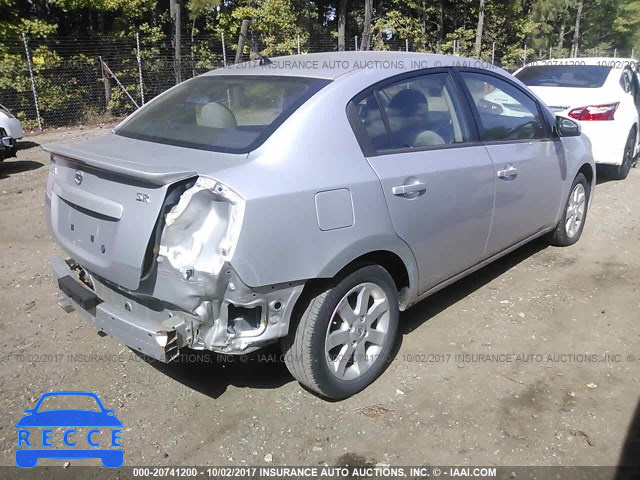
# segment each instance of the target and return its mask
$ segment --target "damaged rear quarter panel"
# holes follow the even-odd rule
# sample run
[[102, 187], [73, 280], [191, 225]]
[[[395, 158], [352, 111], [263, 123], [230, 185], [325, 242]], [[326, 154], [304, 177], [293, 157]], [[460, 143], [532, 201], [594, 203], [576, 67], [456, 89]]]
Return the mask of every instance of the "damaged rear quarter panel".
[[[181, 326], [180, 346], [234, 353], [251, 351], [286, 335], [292, 311], [308, 279], [331, 277], [358, 256], [377, 250], [392, 251], [405, 261], [412, 285], [417, 284], [415, 262], [408, 246], [395, 235], [379, 180], [365, 159], [348, 122], [344, 107], [361, 86], [344, 89], [338, 79], [315, 95], [286, 120], [258, 149], [245, 156], [220, 154], [145, 142], [140, 150], [141, 141], [112, 135], [82, 148], [92, 152], [104, 152], [121, 147], [121, 156], [135, 158], [141, 150], [152, 159], [138, 163], [103, 158], [95, 153], [88, 153], [85, 159], [98, 165], [116, 164], [117, 170], [134, 178], [145, 175], [146, 163], [152, 163], [154, 171], [176, 172], [190, 170], [196, 173], [177, 199], [157, 216], [156, 234], [146, 234], [144, 242], [152, 241], [151, 259], [141, 281], [135, 288], [123, 289], [106, 274], [98, 280], [100, 290], [126, 322], [140, 314], [151, 321], [158, 316]], [[322, 231], [318, 223], [316, 197], [317, 193], [340, 189], [348, 191], [353, 203], [353, 219], [327, 231]], [[75, 258], [84, 267], [85, 258]], [[106, 185], [103, 192], [108, 198], [109, 192]], [[349, 132], [339, 136], [334, 132]]]
[[[338, 79], [310, 99], [282, 124], [262, 146], [249, 154], [247, 163], [215, 174], [216, 178], [239, 193], [246, 202], [243, 224], [237, 247], [231, 263], [246, 284], [252, 287], [333, 276], [353, 259], [376, 250], [395, 252], [404, 261], [411, 278], [416, 276], [415, 260], [409, 247], [395, 234], [379, 180], [364, 157], [346, 116], [345, 107], [359, 87], [343, 88]], [[353, 223], [342, 228], [323, 231], [319, 228], [316, 207], [316, 193], [335, 189], [348, 189], [353, 203]]]

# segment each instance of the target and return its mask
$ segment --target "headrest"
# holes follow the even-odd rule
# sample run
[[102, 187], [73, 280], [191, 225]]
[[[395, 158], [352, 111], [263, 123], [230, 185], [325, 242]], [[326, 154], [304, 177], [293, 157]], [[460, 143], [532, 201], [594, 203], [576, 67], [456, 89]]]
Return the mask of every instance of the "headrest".
[[406, 89], [400, 91], [394, 95], [389, 104], [389, 108], [395, 110], [402, 115], [410, 116], [416, 113], [420, 110], [428, 110], [428, 103], [426, 97], [419, 90], [413, 89]]
[[197, 121], [198, 125], [213, 128], [218, 128], [229, 129], [237, 127], [237, 122], [233, 113], [225, 106], [216, 102], [211, 102], [202, 106]]

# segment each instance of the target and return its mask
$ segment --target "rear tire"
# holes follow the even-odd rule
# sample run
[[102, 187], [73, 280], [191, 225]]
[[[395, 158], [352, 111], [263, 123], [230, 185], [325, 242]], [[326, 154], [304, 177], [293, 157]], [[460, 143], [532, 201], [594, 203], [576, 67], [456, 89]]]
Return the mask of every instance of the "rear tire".
[[634, 126], [629, 133], [625, 147], [621, 165], [615, 166], [611, 169], [611, 178], [615, 180], [622, 180], [626, 179], [632, 167], [636, 162], [636, 158], [634, 155], [636, 140], [636, 127]]
[[287, 367], [293, 376], [304, 386], [329, 399], [344, 399], [364, 389], [376, 379], [385, 369], [392, 350], [397, 330], [399, 311], [396, 286], [390, 274], [383, 268], [377, 265], [367, 265], [333, 282], [328, 288], [312, 293], [299, 310], [304, 309], [296, 324], [293, 318], [289, 335], [282, 340], [282, 349]]
[[549, 234], [549, 243], [555, 246], [559, 246], [563, 247], [575, 244], [579, 239], [582, 233], [586, 219], [591, 187], [584, 174], [579, 173], [574, 180], [560, 221], [553, 232]]

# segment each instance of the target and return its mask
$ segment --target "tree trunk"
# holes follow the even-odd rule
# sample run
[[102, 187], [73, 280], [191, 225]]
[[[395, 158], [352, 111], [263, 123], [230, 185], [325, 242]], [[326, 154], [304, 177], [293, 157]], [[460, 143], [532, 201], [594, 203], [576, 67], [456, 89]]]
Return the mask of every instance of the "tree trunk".
[[233, 63], [237, 64], [242, 61], [243, 50], [247, 33], [248, 33], [249, 20], [245, 18], [242, 22], [241, 27], [236, 53], [235, 62]]
[[558, 45], [557, 45], [559, 50], [563, 50], [562, 49], [564, 45], [565, 29], [565, 23], [563, 19], [561, 24], [558, 41]]
[[174, 23], [174, 35], [173, 39], [174, 47], [174, 68], [176, 84], [180, 83], [182, 80], [181, 36], [181, 6], [178, 0], [170, 0], [170, 13]]
[[338, 17], [337, 21], [338, 35], [338, 51], [344, 51], [346, 46], [346, 42], [345, 38], [346, 34], [346, 20], [347, 4], [347, 0], [339, 0], [338, 7]]
[[370, 50], [370, 33], [371, 29], [373, 0], [365, 0], [364, 21], [362, 37], [360, 46], [360, 50]]
[[191, 31], [191, 43], [190, 47], [191, 61], [192, 77], [196, 77], [195, 64], [194, 44], [195, 30], [196, 19], [195, 15], [192, 22]]
[[438, 37], [437, 41], [439, 45], [444, 41], [444, 0], [440, 0], [439, 3], [438, 26]]
[[575, 24], [574, 35], [572, 45], [572, 49], [573, 55], [577, 57], [579, 45], [580, 25], [583, 7], [583, 0], [580, 0], [578, 4]]
[[426, 1], [424, 0], [422, 1], [421, 22], [421, 47], [422, 51], [426, 51], [426, 32], [427, 34], [426, 19], [427, 15], [426, 10]]
[[480, 0], [479, 7], [479, 11], [478, 22], [476, 31], [475, 48], [475, 57], [480, 58], [481, 49], [483, 32], [485, 12], [485, 0]]
[[564, 41], [566, 34], [566, 17], [568, 13], [568, 0], [564, 0], [563, 5], [564, 3], [564, 8], [562, 12], [560, 17], [561, 23], [559, 34], [558, 43], [558, 49], [561, 51], [564, 47]]
[[109, 77], [106, 72], [102, 57], [100, 55], [99, 60], [101, 70], [102, 80], [104, 86], [105, 100], [105, 110], [108, 115], [112, 114], [111, 113], [110, 103], [111, 97], [111, 86]]

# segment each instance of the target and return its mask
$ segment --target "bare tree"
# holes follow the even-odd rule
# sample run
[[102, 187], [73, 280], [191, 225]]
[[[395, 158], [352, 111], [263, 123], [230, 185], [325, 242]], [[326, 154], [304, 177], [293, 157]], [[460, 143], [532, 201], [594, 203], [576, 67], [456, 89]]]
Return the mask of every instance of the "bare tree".
[[578, 56], [579, 41], [580, 29], [580, 25], [583, 7], [583, 0], [580, 0], [578, 3], [576, 16], [574, 33], [572, 45], [572, 52], [574, 56]]
[[370, 46], [370, 38], [371, 26], [372, 18], [373, 0], [365, 0], [364, 7], [364, 21], [361, 45], [360, 50], [369, 50]]
[[174, 44], [174, 69], [176, 81], [176, 84], [182, 82], [182, 69], [181, 46], [181, 7], [180, 0], [170, 0], [170, 15], [173, 21], [174, 25], [173, 46]]
[[561, 22], [558, 39], [558, 44], [557, 46], [560, 51], [564, 48], [564, 41], [566, 34], [566, 17], [568, 14], [568, 9], [569, 7], [568, 0], [563, 0], [563, 10], [560, 15]]
[[444, 40], [444, 0], [439, 0], [438, 26], [438, 44], [441, 44]]
[[485, 0], [480, 0], [479, 7], [479, 13], [477, 27], [476, 31], [475, 48], [475, 57], [480, 59], [482, 40], [484, 23], [485, 11]]
[[[242, 22], [236, 51], [235, 64], [241, 63], [245, 41], [247, 38], [248, 29], [249, 25], [249, 20], [245, 18]], [[250, 49], [251, 51], [251, 46]], [[251, 59], [251, 54], [250, 57]]]
[[345, 49], [346, 20], [347, 4], [347, 0], [339, 0], [338, 7], [338, 17], [337, 21], [338, 29], [338, 51], [344, 51]]

